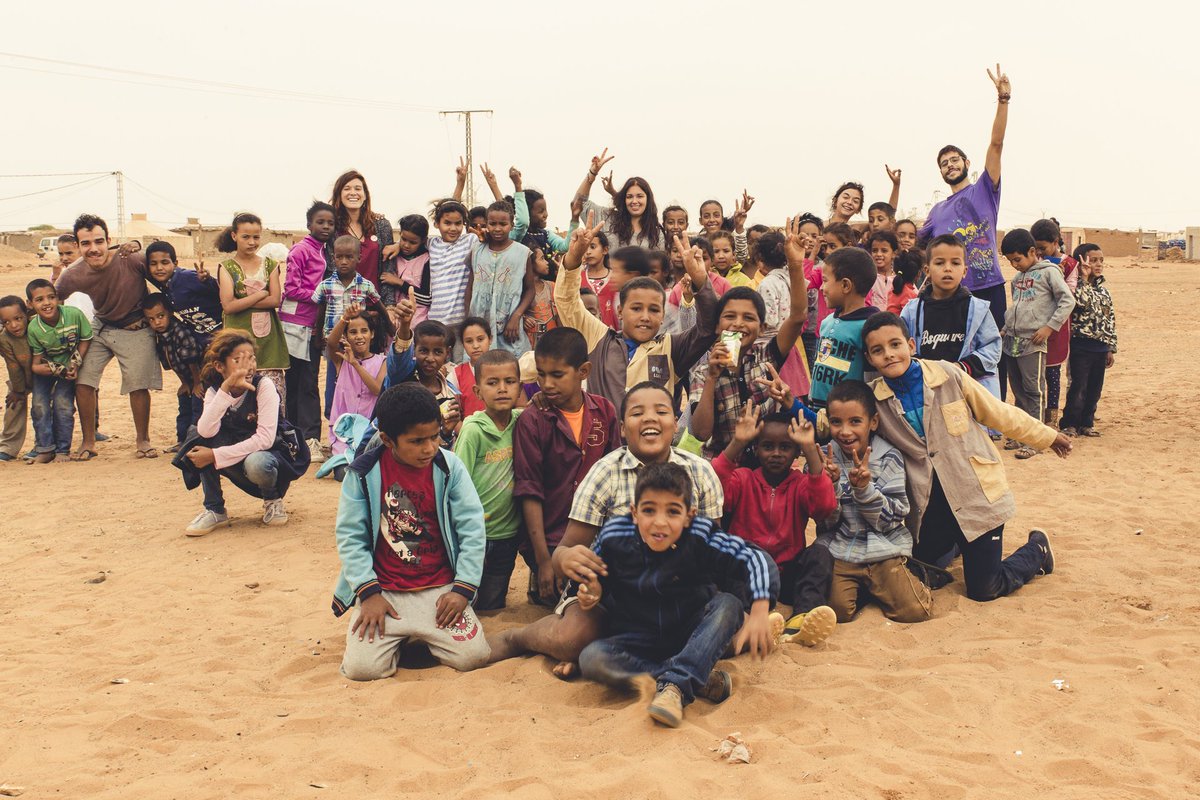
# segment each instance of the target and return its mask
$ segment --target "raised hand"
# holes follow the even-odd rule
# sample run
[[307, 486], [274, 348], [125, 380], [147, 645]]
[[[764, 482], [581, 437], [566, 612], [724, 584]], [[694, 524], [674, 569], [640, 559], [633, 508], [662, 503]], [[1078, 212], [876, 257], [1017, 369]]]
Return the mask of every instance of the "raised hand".
[[899, 185], [901, 182], [902, 169], [892, 170], [885, 162], [885, 169], [889, 178], [893, 185]]
[[786, 236], [785, 243], [785, 254], [789, 263], [802, 264], [806, 256], [807, 249], [805, 236], [800, 231], [799, 217], [787, 219], [784, 231]]
[[593, 156], [590, 163], [589, 172], [593, 178], [597, 176], [602, 168], [616, 156], [607, 156], [607, 148], [605, 148], [599, 156]]
[[615, 199], [617, 194], [613, 182], [613, 171], [610, 170], [609, 174], [601, 179], [602, 187], [607, 193]]
[[467, 167], [463, 158], [460, 155], [459, 164], [455, 169], [456, 177], [457, 182], [461, 184], [465, 183], [467, 176]]
[[362, 315], [363, 309], [359, 303], [355, 302], [350, 302], [344, 309], [342, 319], [347, 322]]
[[341, 344], [341, 355], [344, 361], [352, 366], [353, 366], [359, 363], [358, 359], [354, 356], [352, 347], [347, 339], [343, 337]]
[[523, 191], [522, 174], [515, 166], [511, 166], [508, 172], [510, 179], [513, 183], [515, 192]]
[[486, 161], [481, 166], [481, 171], [487, 184], [490, 186], [494, 185], [496, 182], [495, 174], [490, 168]]
[[416, 308], [415, 289], [411, 285], [408, 289], [407, 297], [401, 299], [395, 308], [397, 328], [402, 323], [407, 326], [411, 321], [415, 313]]
[[743, 411], [736, 424], [732, 440], [743, 447], [755, 440], [761, 431], [763, 425], [758, 408], [752, 402], [747, 402]]
[[198, 278], [203, 281], [211, 280], [211, 276], [207, 271], [203, 260], [193, 262], [193, 265]]
[[790, 422], [788, 431], [790, 439], [803, 450], [809, 446], [815, 446], [815, 429], [811, 422], [801, 417]]
[[570, 205], [571, 217], [572, 222], [576, 222], [581, 218], [584, 202], [582, 198], [576, 196], [572, 201]]
[[708, 277], [699, 248], [685, 247], [681, 238], [677, 234], [674, 238], [674, 246], [682, 261], [686, 274], [691, 278], [692, 292], [699, 292], [706, 284]]
[[231, 394], [233, 390], [254, 391], [254, 387], [249, 378], [251, 371], [250, 367], [239, 364], [234, 366], [224, 380], [221, 387], [226, 393]]
[[724, 340], [718, 339], [709, 352], [707, 368], [710, 376], [714, 378], [717, 377], [722, 369], [727, 368], [732, 369], [734, 366], [733, 358]]
[[994, 76], [991, 69], [986, 70], [997, 91], [998, 97], [1005, 100], [1011, 96], [1011, 85], [1008, 76], [1004, 74], [999, 63], [997, 63]]
[[789, 386], [783, 381], [773, 364], [767, 361], [766, 365], [770, 377], [769, 380], [759, 378], [755, 380], [756, 384], [767, 389], [769, 397], [779, 405], [786, 412], [790, 412], [794, 404], [795, 397]]
[[826, 473], [835, 487], [837, 486], [842, 472], [834, 454], [833, 445], [829, 443], [824, 454], [824, 469]]
[[741, 208], [744, 214], [748, 214], [748, 213], [756, 201], [754, 196], [749, 195], [747, 191], [744, 188], [741, 201]]
[[869, 484], [872, 477], [869, 464], [871, 449], [868, 445], [861, 458], [856, 449], [852, 454], [854, 466], [850, 471], [848, 477], [851, 486], [858, 489], [866, 488]]

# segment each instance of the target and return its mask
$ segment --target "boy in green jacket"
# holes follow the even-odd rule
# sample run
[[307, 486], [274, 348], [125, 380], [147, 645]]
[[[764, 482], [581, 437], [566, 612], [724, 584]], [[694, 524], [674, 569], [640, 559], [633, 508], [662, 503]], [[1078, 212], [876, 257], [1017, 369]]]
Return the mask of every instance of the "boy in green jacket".
[[519, 362], [511, 352], [503, 350], [488, 350], [479, 357], [474, 365], [475, 385], [471, 388], [486, 408], [472, 414], [463, 422], [453, 450], [462, 461], [479, 495], [483, 510], [487, 540], [482, 577], [474, 607], [478, 611], [504, 608], [519, 545], [520, 512], [514, 496], [513, 433], [519, 409], [514, 409], [521, 389]]
[[912, 557], [928, 564], [949, 560], [956, 546], [962, 554], [967, 597], [983, 603], [1012, 593], [1038, 574], [1051, 574], [1055, 564], [1047, 534], [1040, 530], [1030, 531], [1027, 542], [1003, 559], [1003, 528], [1015, 511], [1015, 501], [1007, 483], [1000, 457], [985, 428], [991, 428], [1039, 449], [1051, 448], [1064, 459], [1073, 448], [1069, 438], [1016, 408], [1000, 401], [953, 363], [914, 359], [915, 345], [905, 324], [896, 314], [879, 313], [866, 320], [862, 333], [868, 360], [881, 377], [870, 382], [879, 406], [879, 433], [904, 455], [911, 505], [907, 526], [917, 536]]

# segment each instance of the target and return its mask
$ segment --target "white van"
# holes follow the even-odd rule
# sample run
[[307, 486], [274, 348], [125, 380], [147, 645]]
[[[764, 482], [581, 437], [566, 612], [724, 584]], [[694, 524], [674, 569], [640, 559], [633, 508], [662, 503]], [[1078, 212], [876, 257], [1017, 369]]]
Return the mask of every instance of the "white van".
[[51, 266], [56, 265], [59, 260], [59, 256], [57, 246], [57, 235], [50, 237], [43, 237], [40, 241], [38, 247], [38, 255], [41, 260], [48, 260]]

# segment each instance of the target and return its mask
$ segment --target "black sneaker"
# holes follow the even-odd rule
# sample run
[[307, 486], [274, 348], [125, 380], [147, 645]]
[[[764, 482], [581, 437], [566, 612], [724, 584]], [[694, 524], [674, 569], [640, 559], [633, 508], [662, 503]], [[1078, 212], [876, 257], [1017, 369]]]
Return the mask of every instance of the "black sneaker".
[[948, 571], [935, 566], [917, 560], [910, 557], [906, 561], [906, 565], [911, 573], [931, 590], [937, 590], [954, 582], [954, 576]]
[[1043, 531], [1039, 529], [1034, 529], [1029, 533], [1028, 542], [1036, 544], [1043, 553], [1043, 562], [1038, 574], [1048, 575], [1054, 572], [1054, 555], [1047, 534]]

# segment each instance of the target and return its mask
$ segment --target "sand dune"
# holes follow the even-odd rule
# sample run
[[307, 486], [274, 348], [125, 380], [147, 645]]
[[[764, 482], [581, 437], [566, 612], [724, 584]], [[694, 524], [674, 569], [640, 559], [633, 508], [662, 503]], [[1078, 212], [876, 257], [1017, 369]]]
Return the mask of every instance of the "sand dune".
[[[134, 459], [131, 421], [112, 366], [102, 385], [102, 429], [114, 435], [91, 464], [46, 465], [0, 464], [2, 603], [0, 607], [0, 714], [6, 734], [0, 753], [0, 784], [23, 785], [29, 798], [393, 797], [846, 798], [1180, 798], [1194, 795], [1200, 780], [1200, 633], [1193, 509], [1200, 492], [1194, 456], [1196, 376], [1189, 364], [1200, 343], [1192, 312], [1200, 301], [1197, 265], [1110, 263], [1122, 347], [1099, 412], [1104, 438], [1080, 441], [1071, 459], [1005, 460], [1018, 498], [1019, 514], [1009, 528], [1009, 551], [1033, 525], [1046, 527], [1056, 548], [1058, 570], [1006, 599], [981, 606], [963, 597], [961, 581], [936, 594], [935, 620], [915, 626], [889, 623], [872, 607], [817, 649], [786, 649], [763, 663], [737, 659], [735, 697], [719, 707], [696, 703], [680, 730], [655, 729], [639, 703], [595, 685], [557, 682], [542, 657], [513, 660], [472, 674], [457, 674], [414, 652], [396, 679], [360, 686], [338, 676], [346, 626], [327, 610], [337, 565], [331, 531], [338, 486], [306, 477], [287, 497], [292, 522], [282, 529], [261, 527], [259, 502], [230, 492], [234, 527], [195, 541], [181, 531], [200, 506], [200, 493], [186, 493], [167, 459]], [[520, 597], [525, 569], [519, 565], [508, 612], [483, 617], [488, 632], [536, 618]], [[736, 766], [716, 760], [717, 741], [739, 730], [754, 748], [754, 763]], [[153, 434], [157, 444], [170, 443], [175, 401], [169, 392], [154, 397]], [[44, 268], [0, 265], [0, 294], [18, 291]]]

